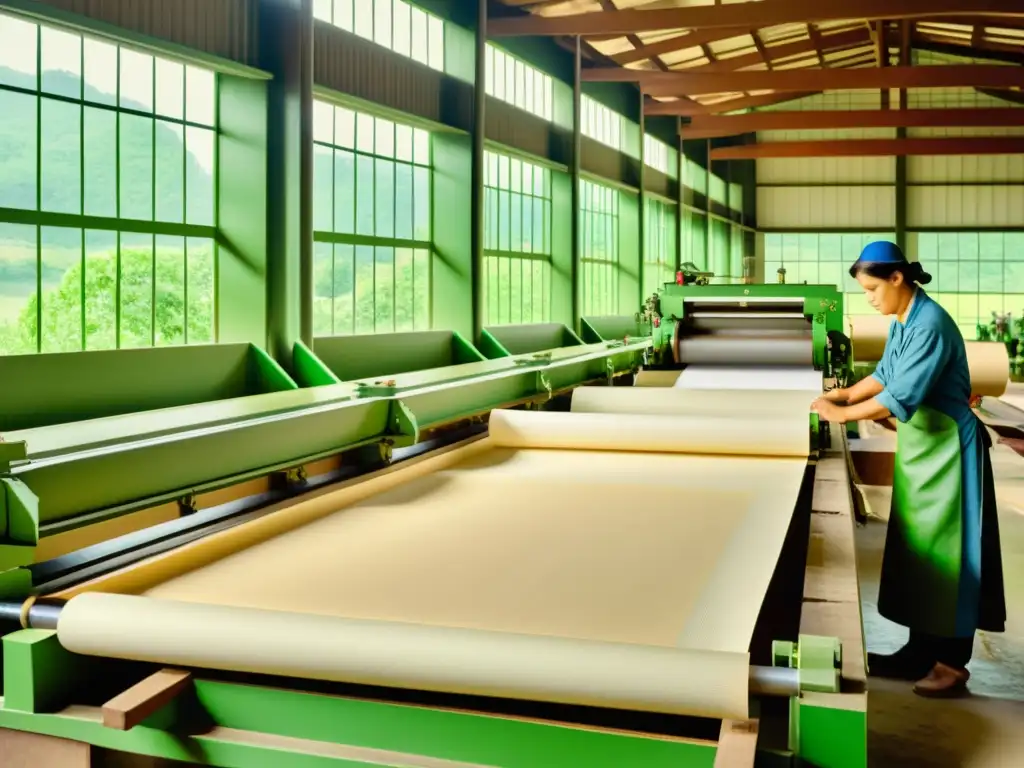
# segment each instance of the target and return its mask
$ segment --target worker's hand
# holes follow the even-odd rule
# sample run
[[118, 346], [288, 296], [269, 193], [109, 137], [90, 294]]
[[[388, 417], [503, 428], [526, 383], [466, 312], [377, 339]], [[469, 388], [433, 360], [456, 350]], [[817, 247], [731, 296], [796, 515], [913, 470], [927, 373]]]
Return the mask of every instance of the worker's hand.
[[835, 403], [840, 402], [845, 402], [848, 398], [847, 390], [842, 388], [835, 388], [824, 393], [822, 397], [826, 401]]
[[844, 408], [830, 401], [823, 397], [816, 400], [812, 403], [811, 410], [819, 415], [819, 418], [831, 423], [845, 423], [845, 419]]

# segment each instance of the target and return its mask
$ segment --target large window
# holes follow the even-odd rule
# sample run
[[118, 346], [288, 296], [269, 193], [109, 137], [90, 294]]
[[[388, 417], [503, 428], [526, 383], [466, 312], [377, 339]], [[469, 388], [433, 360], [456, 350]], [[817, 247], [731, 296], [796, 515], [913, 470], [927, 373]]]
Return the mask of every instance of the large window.
[[486, 70], [485, 89], [487, 94], [550, 122], [553, 117], [553, 79], [544, 73], [488, 43], [486, 47]]
[[581, 267], [583, 315], [609, 315], [618, 313], [619, 281], [619, 192], [613, 188], [581, 179], [580, 235], [582, 239], [581, 256]]
[[316, 18], [355, 34], [439, 71], [444, 71], [444, 47], [445, 43], [444, 22], [439, 18], [430, 14], [403, 0], [314, 0], [314, 14]]
[[[909, 235], [909, 257], [920, 261], [934, 279], [925, 289], [954, 317], [966, 338], [975, 338], [977, 324], [987, 325], [992, 319], [992, 313], [1012, 313], [1016, 318], [1024, 314], [1024, 233], [1010, 232], [923, 232]], [[765, 234], [765, 281], [774, 282], [779, 266], [785, 266], [787, 283], [823, 283], [843, 286], [846, 312], [851, 315], [874, 314], [860, 287], [848, 274], [848, 267], [855, 261], [866, 244], [875, 240], [894, 240], [894, 236], [879, 234], [802, 234]]]
[[314, 110], [314, 334], [322, 336], [420, 330], [430, 328], [431, 226], [430, 136], [426, 131], [318, 101]]
[[[1011, 313], [1016, 320], [1024, 316], [1024, 232], [957, 232], [925, 233], [911, 234], [910, 249], [934, 279], [925, 289], [954, 317], [966, 338], [975, 338], [978, 324], [987, 325], [993, 320], [993, 314]], [[916, 237], [916, 250], [913, 242]]]
[[675, 206], [657, 199], [646, 199], [646, 219], [644, 233], [645, 238], [643, 272], [642, 278], [644, 295], [648, 296], [655, 292], [661, 292], [663, 283], [674, 281], [676, 266], [676, 233]]
[[0, 13], [0, 354], [77, 351], [212, 342], [215, 328], [214, 279], [216, 256], [216, 77], [212, 72]]
[[546, 168], [502, 154], [488, 151], [485, 156], [485, 217], [486, 321], [487, 325], [548, 322], [551, 315], [551, 172]]
[[581, 98], [581, 133], [616, 150], [622, 150], [623, 117], [607, 107], [584, 94]]
[[669, 158], [672, 153], [669, 146], [660, 140], [655, 138], [648, 134], [644, 134], [644, 158], [645, 164], [667, 175], [669, 174]]
[[867, 243], [877, 240], [895, 241], [892, 234], [866, 233], [830, 234], [805, 233], [793, 234], [766, 233], [764, 237], [764, 280], [770, 283], [778, 281], [777, 273], [780, 268], [786, 269], [785, 280], [786, 284], [822, 284], [835, 286], [844, 291], [844, 308], [848, 315], [874, 314], [857, 282], [848, 276], [848, 269], [856, 260]]
[[707, 222], [705, 215], [689, 209], [684, 209], [682, 213], [681, 228], [682, 237], [681, 250], [681, 263], [690, 263], [701, 269], [709, 268], [706, 246]]

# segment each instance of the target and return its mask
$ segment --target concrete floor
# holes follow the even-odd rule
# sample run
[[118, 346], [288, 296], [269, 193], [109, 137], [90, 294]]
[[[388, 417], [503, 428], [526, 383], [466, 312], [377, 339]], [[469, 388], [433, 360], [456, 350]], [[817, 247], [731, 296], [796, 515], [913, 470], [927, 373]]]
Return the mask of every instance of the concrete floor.
[[[869, 744], [870, 766], [882, 768], [1024, 768], [1024, 459], [1005, 446], [998, 446], [992, 454], [1000, 505], [1000, 522], [1008, 620], [1005, 634], [979, 634], [971, 666], [970, 698], [952, 701], [931, 701], [913, 695], [910, 684], [871, 679], [869, 693]], [[906, 641], [906, 630], [878, 616], [876, 604], [878, 583], [886, 523], [874, 520], [857, 531], [858, 559], [868, 650], [891, 653]]]

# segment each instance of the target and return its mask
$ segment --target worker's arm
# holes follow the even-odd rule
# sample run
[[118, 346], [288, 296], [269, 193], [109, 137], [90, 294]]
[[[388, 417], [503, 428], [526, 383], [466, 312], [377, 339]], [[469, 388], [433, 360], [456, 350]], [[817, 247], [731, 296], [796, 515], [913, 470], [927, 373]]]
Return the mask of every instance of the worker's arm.
[[833, 402], [844, 402], [851, 406], [869, 400], [882, 392], [884, 388], [883, 382], [873, 376], [869, 376], [851, 387], [835, 389], [825, 394], [824, 399]]
[[821, 398], [812, 405], [812, 410], [818, 414], [824, 420], [832, 423], [843, 424], [850, 422], [865, 421], [874, 421], [889, 418], [893, 413], [874, 396], [867, 400], [850, 406], [843, 406]]

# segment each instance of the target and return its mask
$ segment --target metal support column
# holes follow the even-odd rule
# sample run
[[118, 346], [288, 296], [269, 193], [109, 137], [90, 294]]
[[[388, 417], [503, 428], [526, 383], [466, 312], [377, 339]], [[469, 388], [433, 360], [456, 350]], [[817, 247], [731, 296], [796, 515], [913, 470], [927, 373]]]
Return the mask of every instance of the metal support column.
[[471, 182], [472, 187], [471, 208], [471, 237], [472, 259], [471, 272], [473, 327], [473, 343], [479, 341], [485, 322], [485, 296], [486, 286], [484, 258], [485, 197], [484, 182], [485, 161], [486, 105], [486, 88], [487, 0], [477, 0], [477, 12], [475, 46], [474, 126], [473, 131]]
[[572, 287], [572, 314], [573, 330], [578, 333], [580, 329], [580, 319], [582, 311], [581, 260], [582, 256], [580, 222], [581, 193], [580, 189], [581, 177], [581, 95], [581, 50], [582, 42], [578, 35], [574, 40], [573, 111], [573, 128], [570, 176], [571, 186], [571, 201], [572, 211], [571, 218], [572, 254], [570, 275]]
[[646, 259], [647, 234], [646, 230], [647, 220], [646, 165], [646, 150], [645, 145], [646, 129], [644, 109], [645, 95], [640, 90], [639, 97], [639, 129], [640, 137], [639, 160], [639, 187], [638, 204], [639, 208], [638, 229], [639, 254], [638, 265], [639, 270], [638, 279], [639, 293], [637, 305], [642, 307], [646, 299], [644, 284], [644, 270]]
[[705, 218], [704, 223], [705, 227], [704, 250], [704, 269], [709, 272], [713, 272], [712, 253], [712, 238], [713, 234], [711, 214], [712, 208], [710, 193], [712, 171], [711, 152], [711, 140], [707, 139], [705, 145], [706, 149], [705, 156], [705, 181], [704, 190]]
[[684, 149], [684, 142], [681, 136], [681, 118], [676, 118], [677, 169], [676, 204], [676, 246], [674, 256], [674, 272], [678, 271], [682, 262], [684, 228], [683, 223], [683, 208], [685, 197], [685, 186], [684, 182], [686, 166], [686, 161]]
[[[895, 236], [898, 247], [909, 257], [907, 250], [907, 158], [904, 154], [895, 158]], [[899, 60], [900, 66], [911, 66], [910, 25], [909, 21], [902, 21], [901, 26], [901, 38]], [[899, 109], [905, 111], [908, 107], [908, 93], [906, 89], [901, 89], [899, 93]], [[903, 139], [907, 137], [907, 128], [896, 128], [896, 139]]]
[[312, 0], [259, 0], [260, 66], [274, 76], [268, 84], [268, 146], [267, 167], [269, 196], [267, 212], [267, 346], [277, 361], [290, 370], [294, 343], [299, 340], [312, 344], [313, 256], [312, 212], [313, 174], [313, 21]]

